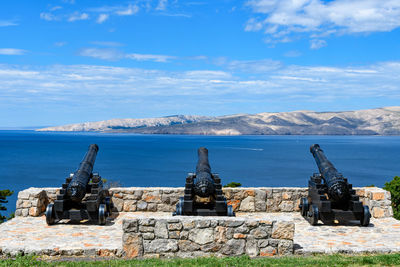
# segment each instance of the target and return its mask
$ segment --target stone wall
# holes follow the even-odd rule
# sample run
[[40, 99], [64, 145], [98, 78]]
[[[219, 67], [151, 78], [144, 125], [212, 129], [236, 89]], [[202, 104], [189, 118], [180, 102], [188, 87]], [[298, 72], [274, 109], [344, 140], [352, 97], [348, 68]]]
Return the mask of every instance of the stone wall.
[[[235, 212], [290, 212], [299, 211], [298, 206], [300, 199], [307, 196], [307, 188], [289, 187], [276, 188], [266, 187], [261, 187], [257, 188], [224, 188], [223, 191], [229, 204], [233, 206]], [[175, 188], [159, 187], [144, 188], [137, 187], [110, 188], [110, 192], [116, 211], [125, 212], [141, 211], [162, 212], [173, 212], [178, 201], [179, 197], [183, 196], [184, 187], [179, 187]], [[30, 188], [19, 192], [17, 202], [15, 216], [38, 216], [43, 213], [48, 203], [52, 202], [55, 198], [58, 188]], [[391, 217], [393, 214], [391, 204], [391, 198], [390, 193], [380, 188], [374, 187], [355, 188], [357, 193], [364, 204], [369, 206], [372, 216], [376, 218]]]
[[246, 254], [252, 257], [261, 256], [288, 255], [293, 254], [293, 240], [295, 227], [293, 222], [285, 221], [272, 221], [235, 217], [237, 218], [227, 218], [215, 217], [211, 219], [206, 217], [170, 217], [164, 218], [141, 218], [125, 219], [123, 222], [123, 250], [126, 257], [187, 257], [210, 256], [234, 256]]

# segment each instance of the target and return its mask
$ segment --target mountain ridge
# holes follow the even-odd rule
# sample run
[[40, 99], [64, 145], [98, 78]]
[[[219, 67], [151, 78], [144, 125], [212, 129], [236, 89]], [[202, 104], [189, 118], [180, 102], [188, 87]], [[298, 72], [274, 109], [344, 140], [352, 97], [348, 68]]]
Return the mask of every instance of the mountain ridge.
[[197, 135], [400, 135], [400, 106], [395, 106], [372, 109], [351, 111], [327, 112], [318, 112], [306, 110], [301, 111], [281, 112], [266, 112], [254, 114], [238, 114], [218, 116], [175, 115], [157, 118], [137, 119], [114, 119], [102, 121], [80, 123], [39, 129], [36, 131], [70, 131], [123, 132], [146, 134], [174, 134]]

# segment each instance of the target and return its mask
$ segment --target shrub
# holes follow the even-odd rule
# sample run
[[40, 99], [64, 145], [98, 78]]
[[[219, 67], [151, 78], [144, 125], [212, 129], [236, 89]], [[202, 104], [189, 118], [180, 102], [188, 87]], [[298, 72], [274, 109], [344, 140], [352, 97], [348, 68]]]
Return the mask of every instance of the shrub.
[[[0, 210], [6, 210], [6, 207], [3, 206], [2, 203], [7, 203], [6, 197], [11, 196], [13, 193], [14, 192], [7, 189], [5, 190], [0, 190]], [[0, 214], [0, 223], [2, 223], [8, 219], [10, 219], [14, 216], [12, 216], [8, 218]]]
[[393, 210], [394, 216], [396, 219], [400, 219], [400, 178], [399, 176], [395, 176], [392, 181], [388, 182], [386, 182], [384, 187], [383, 188], [391, 193], [391, 199]]
[[241, 183], [235, 182], [231, 182], [227, 184], [222, 187], [232, 187], [230, 188], [240, 187], [241, 185]]

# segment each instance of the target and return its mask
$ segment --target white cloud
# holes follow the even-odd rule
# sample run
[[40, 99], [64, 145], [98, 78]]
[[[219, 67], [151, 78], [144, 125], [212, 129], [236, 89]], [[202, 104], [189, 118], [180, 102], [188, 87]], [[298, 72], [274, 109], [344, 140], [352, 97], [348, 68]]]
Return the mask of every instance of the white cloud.
[[0, 20], [0, 27], [15, 26], [19, 25], [15, 22], [13, 21], [8, 21]]
[[109, 17], [109, 15], [107, 14], [100, 14], [97, 19], [96, 22], [100, 24], [107, 20]]
[[96, 58], [104, 60], [116, 61], [125, 58], [131, 59], [137, 61], [145, 61], [162, 62], [166, 62], [170, 60], [177, 58], [173, 56], [163, 55], [146, 54], [130, 53], [128, 54], [114, 48], [83, 48], [79, 53], [79, 55], [84, 56]]
[[317, 39], [314, 39], [310, 40], [310, 48], [315, 50], [327, 46], [327, 42], [324, 40]]
[[86, 13], [75, 12], [69, 16], [68, 21], [71, 22], [82, 20], [86, 20], [89, 19], [89, 15]]
[[356, 67], [306, 66], [292, 65], [279, 68], [255, 77], [248, 77], [239, 73], [216, 70], [170, 71], [118, 67], [85, 65], [58, 65], [39, 67], [0, 64], [0, 111], [5, 112], [10, 109], [30, 106], [29, 112], [36, 107], [42, 112], [47, 107], [52, 110], [70, 110], [70, 107], [88, 107], [79, 111], [99, 110], [106, 114], [118, 107], [117, 111], [124, 107], [130, 111], [134, 102], [135, 109], [147, 113], [159, 107], [162, 114], [170, 113], [178, 107], [185, 107], [184, 113], [215, 112], [217, 108], [222, 113], [248, 112], [255, 105], [258, 110], [267, 111], [271, 107], [281, 110], [286, 105], [312, 109], [318, 102], [318, 108], [322, 105], [324, 110], [337, 109], [345, 100], [359, 106], [368, 102], [375, 103], [379, 100], [400, 101], [400, 62], [394, 61]]
[[106, 60], [114, 61], [122, 59], [125, 55], [123, 53], [115, 49], [109, 48], [85, 48], [80, 51], [79, 55], [82, 56], [90, 57], [99, 59]]
[[0, 55], [23, 55], [27, 53], [27, 51], [22, 49], [8, 48], [0, 48]]
[[267, 73], [271, 71], [279, 69], [282, 65], [280, 61], [273, 60], [269, 59], [255, 60], [235, 60], [229, 61], [228, 59], [224, 58], [220, 58], [215, 62], [217, 66], [218, 65], [223, 66], [234, 72], [239, 72], [257, 74]]
[[159, 0], [158, 5], [157, 4], [156, 10], [165, 10], [167, 8], [168, 0]]
[[126, 16], [133, 15], [139, 12], [139, 7], [136, 5], [130, 5], [125, 9], [120, 9], [116, 11], [115, 10], [115, 14], [119, 15], [120, 16]]
[[245, 27], [245, 31], [257, 31], [264, 30], [272, 39], [279, 39], [290, 34], [295, 34], [307, 33], [313, 38], [323, 37], [332, 34], [349, 34], [360, 33], [383, 32], [392, 31], [400, 26], [400, 1], [396, 0], [389, 0], [385, 1], [379, 0], [334, 0], [330, 1], [314, 0], [250, 0], [246, 4], [254, 13], [261, 14], [261, 17], [253, 17], [248, 20]]
[[175, 59], [176, 58], [172, 56], [162, 55], [144, 54], [131, 53], [133, 54], [126, 54], [126, 58], [127, 58], [139, 61], [147, 61], [162, 62], [166, 62], [169, 60]]
[[40, 18], [47, 21], [55, 21], [60, 19], [59, 17], [51, 13], [47, 12], [43, 12], [41, 13], [40, 14]]

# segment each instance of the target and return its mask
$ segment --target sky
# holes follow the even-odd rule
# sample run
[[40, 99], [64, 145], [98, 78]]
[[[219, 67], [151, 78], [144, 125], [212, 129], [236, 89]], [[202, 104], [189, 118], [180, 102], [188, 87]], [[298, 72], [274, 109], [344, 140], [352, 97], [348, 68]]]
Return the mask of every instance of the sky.
[[147, 118], [179, 114], [212, 116], [243, 113], [277, 112], [301, 110], [328, 111], [356, 110], [400, 105], [400, 0], [255, 0], [241, 1], [219, 0], [139, 0], [135, 1], [43, 0], [1, 0], [0, 5], [0, 127], [23, 127], [59, 125], [116, 118]]

